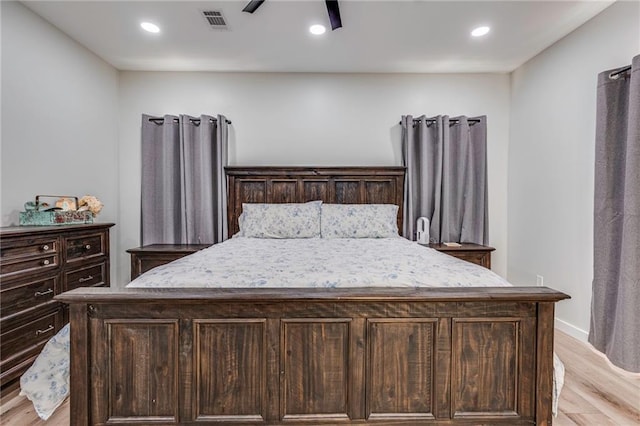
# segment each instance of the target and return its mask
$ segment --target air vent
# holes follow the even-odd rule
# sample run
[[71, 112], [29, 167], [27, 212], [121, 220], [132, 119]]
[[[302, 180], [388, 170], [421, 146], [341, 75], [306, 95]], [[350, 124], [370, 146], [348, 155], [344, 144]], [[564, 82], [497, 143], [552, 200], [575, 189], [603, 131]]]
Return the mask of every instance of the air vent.
[[211, 28], [220, 29], [228, 29], [227, 24], [225, 19], [221, 11], [202, 11], [202, 13]]

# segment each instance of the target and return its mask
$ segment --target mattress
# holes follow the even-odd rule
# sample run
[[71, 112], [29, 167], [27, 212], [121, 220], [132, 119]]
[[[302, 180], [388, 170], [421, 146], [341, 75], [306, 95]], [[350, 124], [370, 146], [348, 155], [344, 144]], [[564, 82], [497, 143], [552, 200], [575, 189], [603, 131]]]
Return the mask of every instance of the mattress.
[[402, 238], [358, 239], [334, 239], [318, 238], [296, 239], [264, 239], [236, 237], [168, 264], [152, 269], [131, 282], [127, 287], [258, 288], [342, 288], [375, 287], [493, 287], [510, 286], [508, 282], [488, 269], [453, 257]]

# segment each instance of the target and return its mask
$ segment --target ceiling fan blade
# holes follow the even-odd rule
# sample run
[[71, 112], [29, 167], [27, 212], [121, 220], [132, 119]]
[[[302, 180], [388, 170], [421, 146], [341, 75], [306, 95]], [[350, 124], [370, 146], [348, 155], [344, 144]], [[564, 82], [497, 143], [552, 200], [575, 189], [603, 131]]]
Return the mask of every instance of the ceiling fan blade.
[[325, 0], [330, 21], [332, 30], [343, 27], [342, 26], [341, 18], [339, 9], [338, 0]]
[[265, 0], [251, 0], [245, 7], [242, 11], [245, 12], [252, 13], [260, 7]]

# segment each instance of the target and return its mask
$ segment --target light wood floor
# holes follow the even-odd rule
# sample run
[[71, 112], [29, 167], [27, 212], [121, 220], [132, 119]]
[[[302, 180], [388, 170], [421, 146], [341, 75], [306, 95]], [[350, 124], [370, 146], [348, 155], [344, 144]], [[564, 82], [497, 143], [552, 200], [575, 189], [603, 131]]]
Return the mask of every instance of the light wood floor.
[[565, 365], [565, 383], [560, 396], [558, 417], [554, 420], [554, 425], [567, 426], [579, 425], [596, 426], [616, 425], [627, 426], [640, 425], [640, 379], [638, 375], [625, 374], [611, 368], [606, 360], [587, 345], [557, 330], [555, 336], [555, 351]]
[[[611, 369], [603, 358], [595, 353], [585, 344], [561, 332], [556, 329], [555, 351], [565, 365], [565, 384], [561, 394], [559, 405], [560, 412], [553, 425], [562, 426], [604, 426], [608, 425], [631, 426], [640, 425], [640, 378], [618, 372]], [[69, 404], [68, 399], [47, 422], [41, 421], [37, 416], [30, 403], [16, 391], [2, 397], [0, 412], [0, 424], [8, 426], [53, 425], [69, 425]]]

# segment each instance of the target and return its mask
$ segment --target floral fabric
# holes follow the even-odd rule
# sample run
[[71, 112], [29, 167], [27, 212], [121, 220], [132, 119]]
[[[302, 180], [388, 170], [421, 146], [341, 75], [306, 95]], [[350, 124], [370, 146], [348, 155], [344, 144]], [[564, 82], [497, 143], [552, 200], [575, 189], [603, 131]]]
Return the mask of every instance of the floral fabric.
[[558, 405], [560, 394], [564, 384], [565, 369], [564, 365], [554, 351], [553, 358], [554, 373], [553, 376], [553, 385], [552, 412], [554, 416], [558, 416]]
[[321, 211], [321, 232], [322, 238], [392, 238], [398, 236], [397, 218], [398, 210], [398, 206], [387, 204], [322, 204]]
[[320, 212], [321, 200], [305, 203], [279, 204], [259, 204], [243, 203], [243, 212], [239, 221], [241, 236], [256, 238], [307, 238], [320, 237]]
[[418, 287], [509, 286], [506, 281], [490, 270], [419, 245], [396, 235], [395, 238], [370, 238], [348, 239], [344, 238], [268, 239], [237, 237], [148, 271], [130, 283], [127, 287], [240, 287], [246, 288], [269, 287], [275, 288], [290, 287], [300, 288], [389, 286]]
[[[146, 272], [126, 286], [151, 288], [170, 287], [234, 287], [255, 288], [310, 287], [323, 288], [344, 287], [457, 287], [480, 286], [504, 287], [511, 285], [492, 271], [396, 236], [395, 238], [327, 239], [318, 238], [296, 239], [265, 239], [237, 237]], [[39, 415], [45, 420], [62, 403], [69, 390], [69, 327], [68, 325], [48, 343], [34, 364], [21, 378], [22, 393], [32, 400]], [[562, 369], [555, 358], [554, 397], [554, 413], [557, 406], [557, 398], [562, 385]]]
[[20, 394], [31, 400], [38, 415], [44, 420], [48, 419], [57, 407], [61, 405], [69, 393], [70, 358], [69, 353], [70, 341], [69, 336], [70, 328], [68, 323], [53, 337], [47, 343], [30, 368], [21, 376], [20, 381], [21, 390]]

